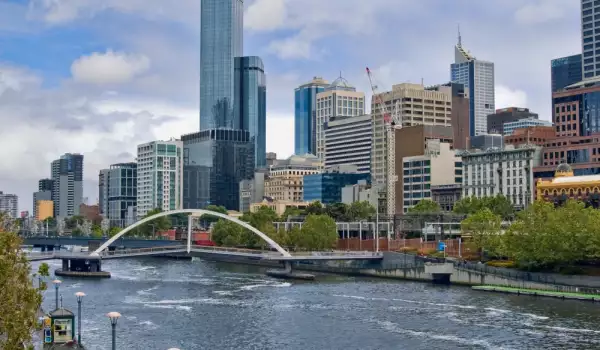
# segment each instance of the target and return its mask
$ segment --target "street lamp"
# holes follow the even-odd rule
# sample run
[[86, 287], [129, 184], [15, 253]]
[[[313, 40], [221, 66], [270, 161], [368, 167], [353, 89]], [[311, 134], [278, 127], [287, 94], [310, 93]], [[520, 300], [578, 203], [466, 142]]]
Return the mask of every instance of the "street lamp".
[[82, 303], [83, 297], [87, 295], [86, 294], [82, 292], [76, 292], [75, 295], [77, 299], [78, 305], [78, 338], [77, 340], [78, 344], [81, 344], [81, 321], [82, 307]]
[[116, 327], [118, 319], [121, 317], [121, 314], [117, 312], [110, 312], [106, 315], [109, 317], [111, 323], [112, 329], [112, 350], [116, 350]]
[[56, 279], [52, 281], [55, 286], [55, 309], [58, 309], [59, 307], [59, 287], [62, 282], [61, 280]]

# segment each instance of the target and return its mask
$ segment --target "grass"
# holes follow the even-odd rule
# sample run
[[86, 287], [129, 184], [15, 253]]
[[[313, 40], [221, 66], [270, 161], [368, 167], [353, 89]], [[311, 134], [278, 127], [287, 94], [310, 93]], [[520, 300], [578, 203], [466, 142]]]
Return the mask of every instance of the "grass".
[[497, 291], [502, 292], [531, 294], [534, 293], [541, 296], [564, 297], [571, 298], [592, 299], [596, 299], [600, 301], [600, 295], [586, 294], [581, 293], [561, 292], [542, 290], [528, 289], [508, 287], [487, 285], [488, 286], [474, 286], [471, 288], [475, 290], [492, 291]]

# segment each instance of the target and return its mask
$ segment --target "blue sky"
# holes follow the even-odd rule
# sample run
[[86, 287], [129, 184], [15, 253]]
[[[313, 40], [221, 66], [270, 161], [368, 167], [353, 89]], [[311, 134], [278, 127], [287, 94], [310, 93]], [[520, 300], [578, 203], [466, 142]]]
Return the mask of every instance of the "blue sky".
[[[19, 194], [21, 209], [32, 209], [31, 193], [37, 189], [37, 179], [49, 176], [51, 160], [66, 152], [79, 152], [85, 155], [85, 193], [91, 204], [97, 201], [97, 171], [111, 163], [133, 160], [136, 144], [196, 131], [198, 127], [199, 25], [200, 0], [0, 0], [0, 119], [5, 127], [0, 129], [0, 142], [4, 147], [0, 170], [0, 191]], [[550, 111], [550, 59], [580, 52], [579, 2], [575, 0], [369, 0], [246, 0], [244, 47], [246, 55], [260, 55], [265, 63], [268, 85], [267, 148], [285, 158], [293, 151], [293, 88], [317, 75], [333, 81], [341, 72], [350, 82], [370, 96], [365, 67], [370, 66], [381, 89], [389, 89], [394, 83], [423, 81], [427, 85], [447, 82], [459, 23], [465, 45], [477, 58], [495, 62], [496, 108], [514, 105], [528, 107], [548, 120]]]

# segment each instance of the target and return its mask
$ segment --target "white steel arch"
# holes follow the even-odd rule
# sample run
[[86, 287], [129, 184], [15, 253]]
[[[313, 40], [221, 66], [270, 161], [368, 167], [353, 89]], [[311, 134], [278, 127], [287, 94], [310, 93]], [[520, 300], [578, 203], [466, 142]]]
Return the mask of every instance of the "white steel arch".
[[[138, 226], [160, 217], [175, 214], [184, 214], [188, 213], [197, 216], [206, 215], [204, 214], [216, 216], [223, 219], [228, 220], [242, 226], [256, 234], [285, 257], [291, 257], [291, 254], [265, 234], [255, 228], [249, 224], [225, 214], [208, 210], [200, 209], [177, 209], [179, 210], [164, 211], [143, 219], [127, 227], [111, 238], [92, 253], [90, 255], [98, 256], [101, 252], [122, 236]], [[188, 241], [191, 239], [188, 236]]]

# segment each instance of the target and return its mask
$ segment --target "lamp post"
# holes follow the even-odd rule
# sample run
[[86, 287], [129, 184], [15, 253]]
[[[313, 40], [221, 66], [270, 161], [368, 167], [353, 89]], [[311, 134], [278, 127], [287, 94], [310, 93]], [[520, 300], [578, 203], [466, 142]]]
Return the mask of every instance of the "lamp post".
[[110, 312], [106, 315], [109, 317], [111, 323], [112, 329], [112, 350], [116, 350], [116, 327], [118, 320], [121, 316], [121, 314], [117, 312]]
[[86, 294], [82, 292], [76, 292], [75, 295], [77, 299], [78, 305], [78, 335], [77, 340], [78, 344], [81, 344], [81, 325], [82, 303], [83, 297], [87, 295]]
[[59, 287], [62, 282], [61, 280], [56, 279], [52, 281], [55, 286], [55, 309], [58, 309], [59, 307]]

